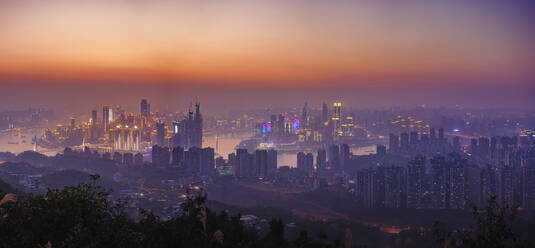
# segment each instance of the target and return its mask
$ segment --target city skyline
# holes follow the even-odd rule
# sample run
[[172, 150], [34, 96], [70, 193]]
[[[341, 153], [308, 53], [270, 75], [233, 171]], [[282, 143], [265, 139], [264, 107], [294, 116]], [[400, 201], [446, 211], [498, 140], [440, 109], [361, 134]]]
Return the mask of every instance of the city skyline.
[[535, 1], [521, 0], [398, 0], [91, 0], [0, 0], [0, 247], [265, 247], [535, 247], [535, 48]]

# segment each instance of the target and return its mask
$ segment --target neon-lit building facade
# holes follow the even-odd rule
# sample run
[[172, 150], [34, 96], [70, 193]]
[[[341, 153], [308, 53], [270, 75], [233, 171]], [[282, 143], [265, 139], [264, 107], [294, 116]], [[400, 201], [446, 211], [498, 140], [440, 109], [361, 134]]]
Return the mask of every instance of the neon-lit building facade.
[[113, 142], [113, 149], [121, 151], [138, 151], [140, 148], [139, 144], [140, 142], [140, 129], [136, 126], [132, 127], [127, 125], [117, 125], [116, 127], [110, 130], [110, 136]]

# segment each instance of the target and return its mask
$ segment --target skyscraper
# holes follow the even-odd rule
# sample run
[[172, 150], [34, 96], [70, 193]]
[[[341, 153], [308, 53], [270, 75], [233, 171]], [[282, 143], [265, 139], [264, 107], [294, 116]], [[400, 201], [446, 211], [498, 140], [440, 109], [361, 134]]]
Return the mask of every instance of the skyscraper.
[[399, 136], [396, 135], [392, 133], [390, 133], [389, 138], [389, 151], [394, 153], [399, 151]]
[[168, 145], [165, 143], [165, 139], [167, 131], [165, 127], [165, 124], [161, 122], [157, 123], [156, 124], [156, 141], [155, 143], [160, 146], [165, 147]]
[[324, 102], [323, 101], [322, 107], [322, 111], [321, 120], [322, 124], [323, 124], [329, 121], [328, 114], [329, 113], [328, 110], [327, 104]]
[[206, 175], [214, 173], [215, 167], [214, 149], [210, 147], [205, 147], [207, 148], [202, 148], [201, 153], [201, 159], [200, 172], [202, 175]]
[[333, 137], [337, 137], [342, 135], [342, 117], [341, 106], [342, 108], [341, 102], [337, 102], [333, 103], [333, 114], [332, 119], [334, 131]]
[[431, 189], [433, 208], [442, 209], [446, 208], [446, 175], [447, 173], [445, 169], [445, 158], [442, 156], [437, 156], [433, 158], [432, 157], [431, 161], [431, 176], [432, 182]]
[[277, 151], [273, 149], [269, 149], [267, 153], [268, 159], [267, 163], [268, 165], [267, 177], [272, 176], [275, 174], [277, 167]]
[[419, 156], [409, 162], [407, 170], [408, 170], [407, 177], [407, 208], [420, 208], [421, 206], [420, 201], [422, 196], [424, 192], [425, 174], [425, 157]]
[[307, 103], [305, 103], [302, 110], [301, 118], [300, 123], [300, 127], [301, 129], [305, 129], [308, 128], [309, 120], [308, 116]]
[[150, 105], [147, 100], [148, 99], [142, 99], [140, 105], [140, 112], [143, 117], [148, 120], [150, 117]]
[[269, 151], [261, 149], [263, 150], [257, 150], [255, 151], [254, 160], [255, 160], [254, 164], [255, 172], [255, 176], [260, 178], [264, 178], [267, 176], [268, 172], [268, 152]]
[[202, 138], [203, 134], [202, 125], [202, 116], [200, 110], [200, 103], [197, 102], [195, 105], [195, 115], [194, 120], [193, 133], [192, 138], [193, 136], [192, 145], [195, 146], [203, 148], [202, 147]]
[[317, 151], [316, 164], [317, 170], [323, 170], [326, 168], [327, 162], [326, 150], [324, 149], [320, 149]]
[[201, 171], [202, 156], [203, 154], [202, 149], [197, 147], [191, 147], [185, 153], [185, 162], [187, 170], [194, 173], [200, 173]]
[[376, 148], [376, 153], [379, 158], [384, 158], [386, 155], [386, 147], [383, 145], [377, 145]]
[[432, 193], [433, 207], [439, 209], [444, 209], [448, 208], [455, 209], [460, 209], [464, 208], [465, 196], [465, 190], [464, 163], [458, 154], [454, 155], [449, 155], [447, 159], [443, 156], [439, 155], [434, 157], [431, 159]]
[[97, 110], [92, 110], [91, 115], [91, 119], [90, 124], [93, 125], [97, 125], [98, 122], [97, 117]]
[[311, 177], [314, 172], [314, 164], [313, 166], [314, 161], [313, 154], [311, 153], [307, 153], [305, 156], [304, 166], [305, 168], [306, 173]]
[[113, 109], [109, 108], [111, 107], [107, 105], [104, 105], [103, 108], [103, 121], [102, 119], [103, 125], [102, 124], [104, 131], [108, 131], [110, 128], [110, 123], [112, 122], [113, 118]]
[[347, 169], [347, 167], [349, 167], [351, 156], [350, 148], [348, 144], [341, 144], [339, 145], [340, 159], [340, 169], [343, 170]]
[[184, 165], [184, 150], [182, 147], [178, 146], [177, 146], [173, 148], [172, 153], [172, 165], [178, 167], [183, 167]]
[[385, 195], [385, 199], [384, 203], [387, 208], [406, 208], [406, 199], [405, 195], [406, 183], [405, 172], [404, 168], [397, 166], [390, 166], [388, 167], [383, 167], [385, 171], [384, 176]]
[[339, 146], [337, 145], [333, 145], [329, 147], [328, 159], [330, 167], [333, 169], [340, 169], [340, 157]]
[[368, 208], [372, 208], [374, 199], [373, 196], [373, 178], [374, 172], [370, 169], [362, 169], [357, 172], [356, 188], [357, 204], [362, 207]]
[[237, 149], [236, 152], [236, 160], [233, 170], [234, 168], [234, 175], [237, 177], [248, 177], [250, 176], [253, 169], [254, 161], [254, 157], [253, 155], [248, 153], [246, 149]]
[[183, 121], [184, 125], [184, 132], [180, 137], [185, 148], [193, 147], [197, 147], [202, 148], [202, 138], [203, 134], [202, 125], [203, 121], [202, 120], [202, 116], [200, 110], [200, 103], [195, 103], [195, 114], [190, 107], [187, 118]]

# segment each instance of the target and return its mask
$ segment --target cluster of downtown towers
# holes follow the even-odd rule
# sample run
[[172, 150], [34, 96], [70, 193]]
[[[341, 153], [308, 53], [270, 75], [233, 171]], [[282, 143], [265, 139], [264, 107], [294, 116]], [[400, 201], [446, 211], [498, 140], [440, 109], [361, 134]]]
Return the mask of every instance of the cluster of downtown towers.
[[[314, 166], [314, 154], [299, 152], [297, 156], [297, 167], [292, 180], [302, 186], [319, 187], [330, 185], [340, 185], [354, 195], [357, 203], [362, 207], [375, 208], [410, 208], [465, 209], [474, 206], [484, 206], [489, 196], [496, 195], [501, 204], [517, 205], [525, 209], [535, 209], [535, 144], [533, 136], [491, 137], [483, 137], [472, 139], [468, 149], [462, 149], [460, 139], [457, 135], [450, 141], [444, 135], [444, 130], [440, 128], [436, 136], [434, 128], [426, 132], [414, 132], [389, 135], [389, 147], [381, 145], [377, 146], [377, 154], [354, 156], [347, 144], [333, 144], [317, 151]], [[215, 158], [214, 149], [209, 147], [202, 148], [202, 119], [200, 104], [196, 103], [194, 112], [190, 110], [187, 117], [179, 122], [173, 122], [171, 133], [161, 120], [148, 125], [154, 125], [155, 135], [152, 139], [152, 164], [156, 166], [181, 168], [189, 172], [204, 175], [226, 174], [241, 178], [251, 178], [278, 181], [280, 172], [277, 165], [277, 151], [273, 149], [260, 149], [249, 153], [247, 149], [237, 149], [235, 153], [229, 154], [226, 160], [221, 157]], [[151, 119], [150, 106], [146, 100], [141, 100], [141, 114], [144, 119]], [[110, 119], [104, 106], [104, 122]], [[227, 168], [226, 172], [218, 169]]]

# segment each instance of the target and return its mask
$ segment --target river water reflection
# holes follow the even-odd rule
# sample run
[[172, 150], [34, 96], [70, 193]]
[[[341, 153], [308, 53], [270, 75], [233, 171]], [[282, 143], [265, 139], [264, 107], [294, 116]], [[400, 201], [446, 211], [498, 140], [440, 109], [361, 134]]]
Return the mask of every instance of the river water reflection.
[[[217, 152], [226, 159], [228, 156], [228, 154], [235, 152], [235, 146], [239, 144], [243, 140], [244, 140], [250, 137], [247, 135], [238, 135], [230, 135], [220, 136], [218, 140]], [[297, 153], [278, 153], [278, 167], [285, 166], [296, 167], [297, 161]], [[351, 152], [355, 155], [361, 155], [376, 154], [376, 146], [372, 145], [373, 146], [353, 147], [351, 148]], [[203, 146], [208, 146], [216, 148], [216, 136], [208, 136], [203, 138]], [[317, 153], [313, 150], [314, 157], [316, 159]]]

